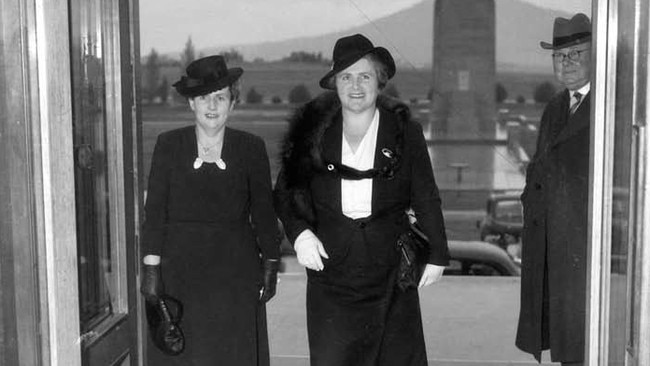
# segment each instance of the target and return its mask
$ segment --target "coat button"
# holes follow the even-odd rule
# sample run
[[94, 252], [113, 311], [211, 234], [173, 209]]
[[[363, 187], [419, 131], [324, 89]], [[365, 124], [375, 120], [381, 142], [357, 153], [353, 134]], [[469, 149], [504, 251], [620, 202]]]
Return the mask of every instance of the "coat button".
[[361, 222], [358, 224], [359, 228], [364, 228], [366, 227], [366, 223], [365, 222]]
[[537, 219], [533, 219], [532, 222], [534, 226], [538, 226], [538, 221]]
[[534, 187], [535, 187], [536, 190], [540, 190], [542, 189], [542, 185], [539, 183], [535, 183]]

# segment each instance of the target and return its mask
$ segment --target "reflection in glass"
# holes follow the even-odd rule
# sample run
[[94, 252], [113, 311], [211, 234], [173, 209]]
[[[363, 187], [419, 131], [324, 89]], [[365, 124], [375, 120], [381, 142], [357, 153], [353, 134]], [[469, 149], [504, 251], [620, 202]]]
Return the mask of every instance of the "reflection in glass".
[[80, 315], [82, 332], [87, 331], [112, 313], [109, 285], [112, 281], [111, 253], [110, 249], [111, 237], [109, 217], [109, 195], [107, 143], [104, 68], [102, 50], [102, 39], [99, 0], [92, 0], [83, 5], [79, 4], [71, 7], [72, 88], [73, 92], [73, 132], [75, 167], [75, 191], [76, 201]]
[[[635, 313], [628, 313], [628, 300], [632, 305], [635, 299], [627, 297], [628, 281], [628, 266], [632, 264], [628, 259], [628, 252], [632, 249], [629, 237], [631, 171], [632, 167], [631, 154], [634, 145], [632, 139], [633, 109], [634, 63], [634, 39], [628, 35], [628, 28], [634, 25], [630, 22], [620, 22], [617, 57], [616, 97], [615, 112], [616, 116], [614, 150], [612, 202], [611, 252], [610, 309], [609, 332], [609, 365], [624, 365], [626, 349], [626, 325], [635, 323], [633, 318], [628, 324], [627, 316], [632, 317]], [[619, 19], [632, 19], [633, 7], [628, 4], [619, 4]], [[630, 346], [634, 346], [633, 334], [630, 333]], [[635, 295], [633, 290], [630, 295]]]

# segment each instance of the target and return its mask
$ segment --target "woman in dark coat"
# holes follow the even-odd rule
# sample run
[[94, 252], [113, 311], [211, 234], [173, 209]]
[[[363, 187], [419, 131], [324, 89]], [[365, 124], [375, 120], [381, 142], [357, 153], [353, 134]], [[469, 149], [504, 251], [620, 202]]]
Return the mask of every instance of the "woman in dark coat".
[[149, 342], [147, 355], [148, 365], [226, 365], [249, 366], [270, 365], [264, 303], [275, 294], [279, 252], [278, 228], [272, 202], [269, 162], [263, 141], [259, 137], [224, 126], [237, 99], [238, 91], [235, 83], [244, 70], [237, 68], [228, 69], [221, 56], [210, 56], [195, 61], [187, 67], [187, 75], [174, 85], [177, 91], [187, 98], [197, 120], [194, 125], [166, 132], [159, 136], [154, 151], [149, 179], [142, 240], [143, 268], [141, 291], [148, 301], [155, 301], [163, 292], [180, 300], [184, 306], [184, 315], [181, 324], [186, 340], [186, 348], [180, 356], [167, 356]]
[[407, 105], [378, 94], [395, 72], [394, 60], [386, 49], [375, 46], [361, 34], [338, 39], [334, 49], [332, 70], [319, 82], [323, 88], [337, 90], [323, 94], [299, 109], [293, 117], [283, 154], [283, 164], [275, 190], [276, 208], [289, 239], [294, 245], [299, 262], [307, 268], [307, 319], [311, 366], [425, 366], [427, 362], [417, 288], [401, 291], [396, 286], [396, 274], [400, 256], [396, 242], [399, 235], [409, 230], [408, 209], [412, 208], [430, 243], [430, 256], [419, 285], [425, 286], [438, 280], [448, 260], [448, 250], [439, 196], [421, 126], [412, 120]]

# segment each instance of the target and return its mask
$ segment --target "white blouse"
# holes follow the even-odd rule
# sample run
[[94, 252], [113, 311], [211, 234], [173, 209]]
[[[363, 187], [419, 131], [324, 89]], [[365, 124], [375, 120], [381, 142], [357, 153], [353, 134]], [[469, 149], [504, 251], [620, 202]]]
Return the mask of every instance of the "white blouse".
[[[350, 180], [341, 179], [341, 197], [342, 213], [347, 216], [353, 219], [363, 218], [371, 215], [372, 188], [373, 190], [372, 179]], [[342, 133], [342, 149], [341, 160], [342, 164], [352, 167], [358, 170], [365, 170], [372, 169], [374, 165], [374, 161], [379, 123], [379, 112], [376, 108], [373, 119], [355, 153], [352, 149], [345, 138]]]

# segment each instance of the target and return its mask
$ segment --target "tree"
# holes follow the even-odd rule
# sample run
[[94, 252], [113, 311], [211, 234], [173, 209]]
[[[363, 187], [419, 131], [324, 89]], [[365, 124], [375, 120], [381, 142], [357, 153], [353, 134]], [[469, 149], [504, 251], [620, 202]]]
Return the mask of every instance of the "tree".
[[158, 96], [160, 97], [161, 101], [164, 105], [167, 101], [169, 96], [169, 83], [167, 78], [165, 75], [162, 80], [161, 84], [159, 88]]
[[382, 92], [382, 94], [395, 98], [400, 98], [399, 93], [397, 89], [394, 85], [395, 84], [388, 84], [384, 89]]
[[282, 102], [282, 98], [276, 95], [272, 97], [271, 102], [274, 104], [281, 104]]
[[432, 87], [430, 87], [427, 92], [426, 97], [426, 98], [428, 101], [432, 101], [433, 99], [434, 91]]
[[283, 58], [282, 61], [289, 62], [315, 63], [329, 63], [329, 60], [324, 59], [321, 52], [315, 53], [311, 53], [303, 51], [294, 51], [288, 56]]
[[525, 97], [522, 95], [518, 95], [518, 97], [516, 99], [517, 103], [522, 104], [524, 104], [526, 101]]
[[190, 63], [196, 59], [195, 50], [195, 48], [192, 41], [191, 36], [188, 36], [188, 39], [185, 44], [185, 47], [181, 56], [181, 62], [183, 66], [183, 68], [186, 68]]
[[503, 103], [508, 96], [507, 90], [505, 88], [501, 83], [497, 83], [495, 89], [495, 94], [496, 102], [499, 103]]
[[556, 89], [553, 83], [547, 81], [537, 86], [534, 91], [534, 98], [535, 102], [540, 103], [548, 103], [556, 93]]
[[224, 58], [227, 64], [236, 63], [243, 63], [244, 60], [243, 55], [236, 50], [235, 49], [231, 49], [228, 51], [226, 51], [221, 54]]
[[304, 103], [311, 100], [311, 94], [308, 89], [304, 84], [299, 84], [291, 89], [288, 96], [289, 103], [299, 104]]
[[256, 91], [254, 87], [253, 87], [251, 88], [250, 88], [247, 94], [245, 99], [246, 103], [251, 104], [259, 104], [261, 103], [263, 99], [263, 95], [260, 93]]
[[152, 101], [156, 95], [158, 91], [158, 86], [160, 75], [160, 63], [159, 56], [156, 50], [152, 48], [150, 53], [147, 57], [145, 65], [144, 75], [145, 79], [144, 81], [143, 90], [145, 95], [149, 101]]

